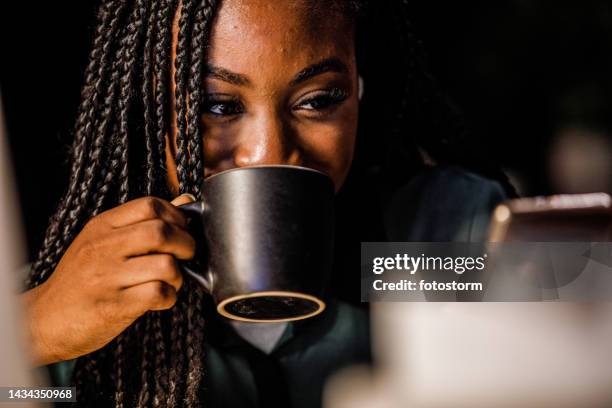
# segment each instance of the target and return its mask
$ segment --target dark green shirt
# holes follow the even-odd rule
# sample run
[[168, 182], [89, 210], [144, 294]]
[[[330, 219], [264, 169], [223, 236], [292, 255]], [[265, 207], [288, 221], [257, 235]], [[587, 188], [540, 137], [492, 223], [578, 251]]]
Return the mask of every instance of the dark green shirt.
[[370, 362], [369, 337], [369, 325], [366, 311], [345, 303], [332, 301], [320, 316], [289, 324], [280, 340], [270, 354], [266, 354], [245, 341], [220, 317], [209, 317], [207, 321], [208, 332], [206, 348], [205, 406], [234, 408], [269, 407], [315, 408], [320, 406], [324, 385], [329, 376], [342, 367], [358, 363]]

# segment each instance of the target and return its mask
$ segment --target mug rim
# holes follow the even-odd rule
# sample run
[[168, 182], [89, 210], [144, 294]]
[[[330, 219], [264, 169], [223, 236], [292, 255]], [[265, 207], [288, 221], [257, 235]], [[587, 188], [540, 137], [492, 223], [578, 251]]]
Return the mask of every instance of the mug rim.
[[[228, 297], [217, 304], [217, 312], [221, 315], [229, 319], [237, 321], [256, 323], [270, 323], [287, 322], [301, 320], [313, 317], [323, 312], [326, 308], [325, 302], [317, 297], [309, 294], [299, 292], [280, 290], [274, 290], [270, 291], [259, 291]], [[235, 301], [248, 298], [261, 297], [268, 297], [293, 297], [308, 300], [318, 305], [318, 309], [312, 312], [302, 315], [284, 318], [268, 319], [258, 319], [248, 318], [236, 315], [229, 312], [225, 309], [226, 305]]]
[[240, 167], [236, 167], [229, 169], [210, 175], [203, 180], [206, 181], [215, 177], [231, 172], [235, 171], [252, 169], [267, 168], [289, 168], [299, 170], [307, 171], [319, 174], [329, 178], [327, 174], [319, 170], [307, 167], [295, 165], [281, 164], [263, 164], [261, 165], [246, 166]]

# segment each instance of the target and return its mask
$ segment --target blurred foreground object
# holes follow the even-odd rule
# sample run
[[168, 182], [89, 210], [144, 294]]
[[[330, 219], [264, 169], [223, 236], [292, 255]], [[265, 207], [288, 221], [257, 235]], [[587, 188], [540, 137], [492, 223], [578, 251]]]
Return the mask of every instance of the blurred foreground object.
[[607, 193], [592, 193], [590, 194], [558, 195], [543, 197], [534, 197], [509, 200], [498, 206], [494, 211], [490, 228], [489, 241], [494, 242], [553, 242], [574, 241], [595, 242], [611, 240], [612, 212], [612, 198]]
[[[27, 342], [22, 323], [21, 311], [18, 307], [18, 298], [19, 288], [17, 280], [20, 276], [18, 272], [24, 268], [25, 260], [19, 213], [17, 207], [17, 193], [13, 185], [13, 175], [10, 163], [4, 132], [4, 123], [2, 111], [0, 106], [0, 386], [28, 387], [35, 384], [27, 357]], [[32, 403], [18, 403], [18, 407], [28, 407], [39, 406]], [[0, 406], [16, 406], [16, 403], [6, 403], [0, 402]]]
[[609, 346], [612, 342], [612, 304], [529, 303], [373, 303], [374, 354], [377, 368], [372, 375], [364, 370], [355, 370], [341, 374], [330, 382], [325, 395], [326, 408], [397, 408], [401, 407], [438, 408], [521, 407], [562, 408], [611, 406], [612, 400], [612, 352]]
[[[612, 303], [529, 302], [515, 303], [493, 302], [479, 303], [380, 302], [371, 304], [374, 369], [357, 368], [339, 374], [328, 383], [324, 399], [326, 408], [475, 408], [536, 407], [541, 408], [608, 407], [612, 405]], [[490, 242], [528, 242], [528, 248], [536, 247], [539, 241], [578, 241], [573, 245], [610, 240], [612, 198], [606, 193], [526, 198], [507, 201], [495, 210], [491, 227]], [[582, 259], [585, 250], [567, 256], [568, 267], [575, 259]], [[521, 272], [517, 269], [508, 269], [513, 277]]]

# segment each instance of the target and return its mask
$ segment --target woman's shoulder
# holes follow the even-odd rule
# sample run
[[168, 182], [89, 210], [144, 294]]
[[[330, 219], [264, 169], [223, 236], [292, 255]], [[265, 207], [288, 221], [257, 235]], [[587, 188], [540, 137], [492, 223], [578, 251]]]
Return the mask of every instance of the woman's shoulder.
[[423, 170], [394, 193], [385, 212], [385, 223], [387, 238], [392, 241], [448, 241], [477, 242], [485, 240], [492, 210], [501, 202], [508, 198], [500, 183], [457, 166], [441, 165]]

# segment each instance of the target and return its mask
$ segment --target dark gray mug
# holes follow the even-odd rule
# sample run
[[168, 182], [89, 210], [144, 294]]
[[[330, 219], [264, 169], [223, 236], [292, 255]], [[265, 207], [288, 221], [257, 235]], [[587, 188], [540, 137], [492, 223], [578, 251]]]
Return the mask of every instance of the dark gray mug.
[[330, 178], [319, 171], [295, 166], [275, 165], [234, 168], [206, 178], [203, 187], [203, 201], [188, 204], [178, 207], [190, 217], [201, 260], [199, 270], [184, 264], [185, 271], [203, 285], [212, 296], [220, 314], [235, 320], [255, 322], [272, 322], [298, 320], [314, 316], [324, 311], [323, 292], [331, 274], [334, 236], [334, 186]]

